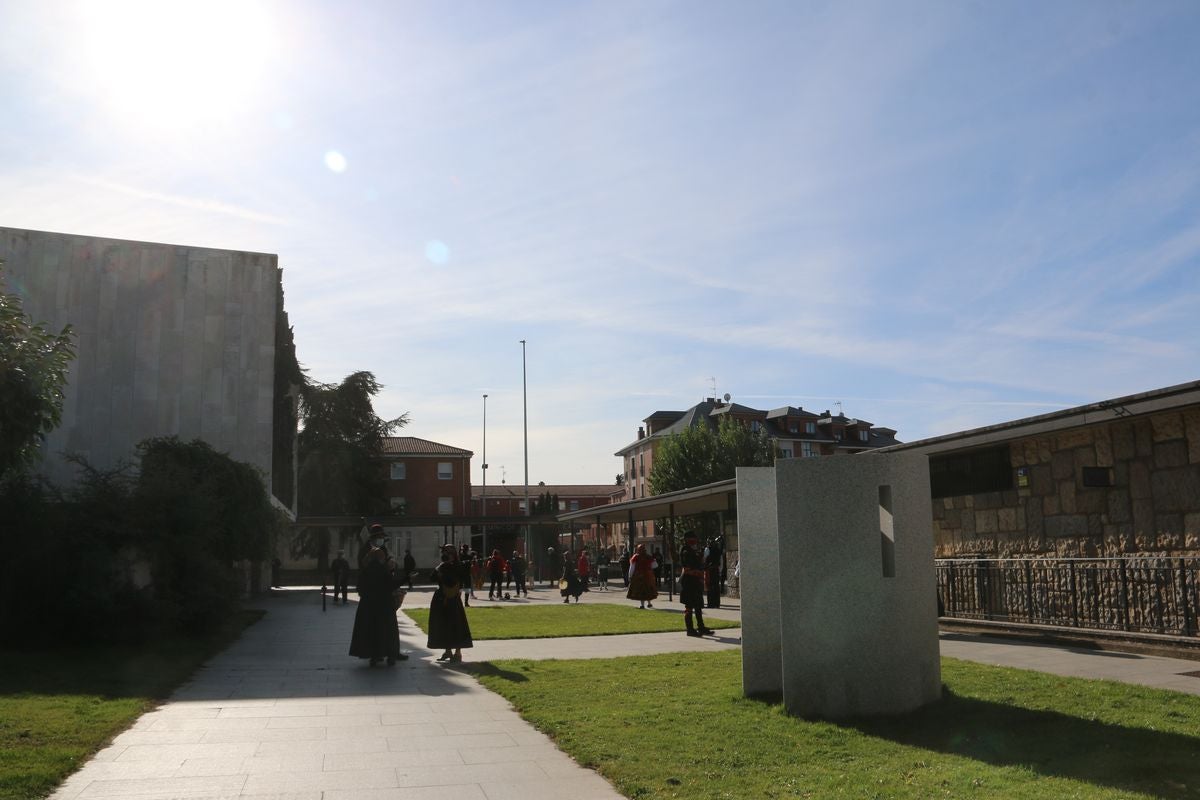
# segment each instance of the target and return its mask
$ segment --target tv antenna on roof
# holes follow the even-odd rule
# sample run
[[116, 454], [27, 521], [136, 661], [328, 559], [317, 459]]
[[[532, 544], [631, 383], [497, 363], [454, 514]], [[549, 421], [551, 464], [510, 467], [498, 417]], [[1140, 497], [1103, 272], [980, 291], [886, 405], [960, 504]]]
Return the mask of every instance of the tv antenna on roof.
[[839, 411], [839, 415], [845, 416], [844, 415], [843, 406], [841, 401], [839, 400], [840, 401], [835, 401], [835, 405], [838, 407]]
[[709, 380], [712, 385], [712, 397], [717, 397], [717, 381], [715, 377], [710, 377]]
[[731, 400], [731, 396], [728, 392], [723, 395], [723, 399], [725, 402], [729, 402]]

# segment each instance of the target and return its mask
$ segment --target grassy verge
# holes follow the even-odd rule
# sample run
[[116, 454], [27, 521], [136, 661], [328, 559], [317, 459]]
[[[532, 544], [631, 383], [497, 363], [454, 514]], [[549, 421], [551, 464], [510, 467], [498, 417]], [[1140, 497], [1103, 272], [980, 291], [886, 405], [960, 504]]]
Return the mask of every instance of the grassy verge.
[[1200, 697], [1107, 682], [1082, 680], [943, 659], [944, 699], [911, 715], [838, 724], [789, 718], [779, 705], [746, 699], [740, 693], [740, 651], [729, 651], [584, 661], [506, 661], [472, 667], [483, 683], [512, 701], [522, 714], [582, 764], [597, 769], [630, 798], [909, 798], [1197, 798], [1200, 791]]
[[[684, 625], [681, 613], [606, 604], [582, 605], [560, 605], [545, 606], [493, 607], [470, 607], [467, 612], [473, 638], [477, 640], [586, 636], [683, 631]], [[428, 609], [404, 609], [404, 613], [414, 620], [423, 631], [428, 632]], [[739, 623], [707, 618], [705, 623], [712, 629], [737, 628]]]
[[138, 646], [67, 647], [51, 650], [5, 650], [0, 653], [0, 800], [23, 800], [44, 796], [89, 757], [189, 677], [206, 659], [218, 652], [264, 614], [260, 611], [244, 611], [224, 629], [204, 638], [174, 638], [157, 640]]

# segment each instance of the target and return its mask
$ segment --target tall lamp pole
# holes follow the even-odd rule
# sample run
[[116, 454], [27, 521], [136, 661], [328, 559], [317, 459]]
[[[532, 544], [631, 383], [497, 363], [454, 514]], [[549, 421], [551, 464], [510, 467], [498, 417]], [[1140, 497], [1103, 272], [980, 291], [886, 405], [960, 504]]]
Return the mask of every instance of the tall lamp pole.
[[[483, 461], [482, 466], [482, 505], [481, 516], [486, 518], [487, 512], [486, 499], [487, 479], [487, 470], [488, 466], [486, 456], [486, 408], [488, 395], [486, 393], [482, 395], [483, 399], [483, 453], [482, 457]], [[485, 520], [482, 525], [482, 544], [483, 552], [487, 554], [487, 526]]]
[[[529, 497], [528, 442], [527, 395], [526, 348], [526, 340], [522, 339], [520, 342], [522, 346], [523, 403], [524, 466], [524, 484], [525, 516], [529, 518], [531, 511]], [[525, 542], [524, 550], [528, 559], [530, 534], [528, 521], [525, 526], [524, 538]]]

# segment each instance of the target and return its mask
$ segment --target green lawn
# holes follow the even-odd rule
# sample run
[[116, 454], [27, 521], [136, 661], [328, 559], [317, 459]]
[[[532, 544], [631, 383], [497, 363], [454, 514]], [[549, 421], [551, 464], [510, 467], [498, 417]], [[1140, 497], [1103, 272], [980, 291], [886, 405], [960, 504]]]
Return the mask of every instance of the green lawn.
[[[653, 609], [640, 610], [635, 607], [610, 604], [572, 604], [470, 607], [467, 612], [473, 638], [477, 640], [562, 637], [684, 631], [682, 612]], [[403, 610], [423, 631], [428, 632], [428, 609], [407, 609]], [[739, 628], [739, 623], [707, 618], [705, 623], [712, 629]]]
[[484, 684], [508, 698], [520, 712], [582, 764], [597, 769], [630, 798], [899, 798], [967, 797], [994, 798], [1200, 798], [1200, 697], [1100, 681], [1089, 681], [943, 659], [944, 698], [911, 715], [838, 724], [789, 718], [779, 705], [743, 698], [740, 692], [740, 650], [603, 660], [543, 661], [512, 660], [470, 666]]
[[209, 657], [220, 650], [263, 615], [262, 611], [245, 611], [227, 628], [209, 637], [156, 640], [141, 646], [74, 647], [51, 650], [0, 651], [0, 800], [24, 800], [44, 796], [89, 757], [189, 677]]

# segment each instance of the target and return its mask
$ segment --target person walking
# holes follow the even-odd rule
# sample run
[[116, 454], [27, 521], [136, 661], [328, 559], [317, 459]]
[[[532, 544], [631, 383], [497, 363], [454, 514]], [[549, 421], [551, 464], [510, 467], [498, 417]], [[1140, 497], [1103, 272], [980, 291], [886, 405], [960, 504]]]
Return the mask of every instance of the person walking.
[[648, 553], [644, 544], [637, 546], [635, 554], [630, 560], [626, 580], [628, 586], [627, 595], [628, 599], [639, 601], [639, 608], [653, 607], [652, 602], [658, 595], [653, 573], [655, 562], [653, 556]]
[[413, 587], [413, 576], [416, 571], [416, 562], [409, 549], [405, 549], [404, 553], [403, 562], [404, 577], [407, 582], [408, 588], [411, 591]]
[[470, 600], [473, 595], [472, 552], [464, 544], [462, 549], [458, 551], [455, 560], [455, 568], [459, 573], [459, 580], [458, 584], [462, 593], [462, 601], [466, 608], [470, 606]]
[[597, 558], [597, 568], [598, 588], [604, 591], [608, 591], [608, 582], [609, 556], [606, 548], [601, 548], [598, 553]]
[[488, 600], [503, 600], [503, 582], [505, 574], [508, 570], [508, 565], [498, 549], [494, 549], [492, 554], [486, 562], [486, 571], [490, 582]]
[[337, 557], [330, 565], [330, 570], [333, 588], [333, 601], [336, 605], [340, 593], [343, 605], [347, 603], [348, 582], [350, 571], [350, 564], [345, 557], [345, 551], [341, 549], [337, 553]]
[[631, 558], [627, 549], [623, 547], [621, 550], [619, 557], [619, 563], [624, 586], [628, 587], [630, 585], [629, 576], [629, 567], [631, 562]]
[[442, 655], [438, 657], [437, 662], [462, 662], [461, 649], [473, 647], [473, 642], [461, 594], [464, 573], [459, 563], [453, 545], [444, 545], [440, 564], [434, 571], [435, 588], [430, 605], [427, 646], [431, 649], [444, 649]]
[[577, 563], [577, 570], [583, 592], [589, 592], [589, 588], [591, 573], [591, 567], [586, 549], [581, 551]]
[[560, 593], [563, 598], [563, 603], [569, 603], [572, 595], [578, 603], [583, 590], [579, 577], [576, 570], [576, 566], [571, 553], [568, 551], [563, 553], [562, 562], [562, 570], [559, 583]]
[[[698, 538], [694, 532], [689, 531], [684, 534], [684, 545], [680, 552], [681, 575], [680, 580], [680, 601], [685, 609], [686, 635], [691, 636], [702, 636], [714, 632], [705, 626], [702, 613], [704, 602], [704, 580], [703, 557], [698, 547]], [[693, 613], [695, 617], [695, 626], [693, 622]]]
[[721, 538], [713, 535], [708, 541], [703, 553], [704, 583], [708, 608], [720, 608], [722, 591], [721, 580], [721, 571], [723, 551], [723, 546]]
[[655, 564], [653, 571], [656, 588], [662, 589], [662, 580], [663, 570], [665, 562], [661, 551], [656, 546], [652, 554]]
[[399, 639], [395, 608], [393, 604], [393, 592], [396, 587], [394, 577], [387, 567], [387, 552], [381, 547], [371, 547], [364, 559], [358, 582], [359, 603], [357, 608], [350, 646], [349, 655], [369, 660], [369, 666], [374, 667], [385, 658], [389, 667], [408, 657], [399, 653]]
[[514, 551], [509, 562], [509, 567], [515, 586], [515, 593], [518, 597], [523, 594], [528, 599], [528, 594], [526, 582], [527, 565], [526, 561], [518, 551]]

